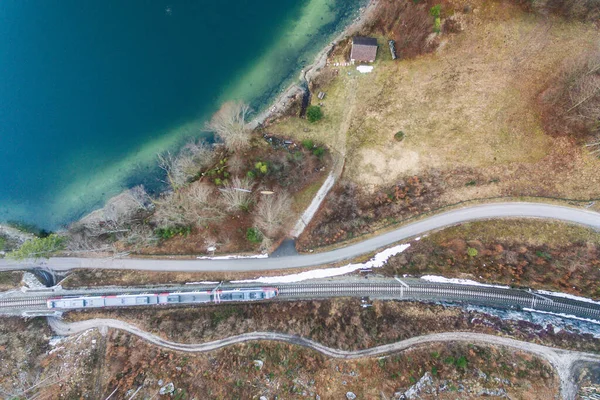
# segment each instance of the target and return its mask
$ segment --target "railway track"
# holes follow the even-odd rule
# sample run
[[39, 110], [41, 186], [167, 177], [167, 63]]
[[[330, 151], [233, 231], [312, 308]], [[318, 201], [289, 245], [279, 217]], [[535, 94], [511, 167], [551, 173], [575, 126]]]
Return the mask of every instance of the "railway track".
[[47, 297], [28, 297], [24, 298], [20, 298], [10, 299], [5, 298], [0, 300], [0, 309], [28, 308], [39, 307], [46, 307]]
[[367, 283], [343, 284], [326, 284], [296, 285], [285, 285], [279, 286], [279, 297], [292, 299], [297, 298], [353, 296], [391, 297], [405, 300], [454, 302], [506, 308], [531, 309], [532, 310], [570, 315], [580, 318], [586, 318], [600, 320], [600, 305], [561, 297], [536, 293], [523, 290], [459, 285], [422, 283], [409, 285], [402, 283], [375, 284]]
[[[477, 305], [489, 307], [536, 311], [567, 315], [600, 321], [600, 304], [522, 290], [508, 288], [475, 286], [428, 282], [414, 279], [380, 281], [372, 280], [347, 283], [327, 282], [323, 283], [275, 285], [279, 290], [279, 299], [289, 300], [316, 299], [335, 297], [367, 297], [419, 301], [429, 301]], [[39, 311], [48, 311], [46, 304], [47, 296], [23, 296], [18, 298], [0, 298], [0, 313], [4, 310], [9, 313]], [[149, 293], [148, 289], [137, 289], [124, 291], [94, 292], [93, 296], [130, 293]], [[54, 293], [53, 296], [88, 296], [92, 293], [76, 292]], [[223, 285], [221, 289], [244, 287], [249, 286]], [[186, 289], [174, 293], [185, 294]]]

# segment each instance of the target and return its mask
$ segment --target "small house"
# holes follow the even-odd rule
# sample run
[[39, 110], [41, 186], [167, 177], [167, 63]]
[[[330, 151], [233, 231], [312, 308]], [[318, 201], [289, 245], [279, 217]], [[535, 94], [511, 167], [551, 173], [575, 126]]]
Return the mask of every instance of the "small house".
[[374, 62], [376, 58], [377, 50], [377, 38], [361, 37], [353, 37], [352, 42], [352, 46], [350, 58], [351, 63], [360, 62]]

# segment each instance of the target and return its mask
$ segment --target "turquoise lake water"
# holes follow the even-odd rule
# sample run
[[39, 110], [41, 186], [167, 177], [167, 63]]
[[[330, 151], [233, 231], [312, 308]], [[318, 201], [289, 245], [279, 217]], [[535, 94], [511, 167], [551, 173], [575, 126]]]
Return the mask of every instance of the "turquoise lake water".
[[156, 153], [177, 146], [189, 137], [201, 134], [204, 120], [225, 100], [243, 99], [259, 110], [297, 76], [299, 72], [332, 37], [355, 17], [364, 0], [222, 0], [218, 1], [64, 0], [1, 0], [0, 5], [0, 221], [20, 221], [48, 229], [56, 229], [101, 206], [104, 200], [128, 186], [141, 183], [154, 190], [160, 187], [155, 164]]

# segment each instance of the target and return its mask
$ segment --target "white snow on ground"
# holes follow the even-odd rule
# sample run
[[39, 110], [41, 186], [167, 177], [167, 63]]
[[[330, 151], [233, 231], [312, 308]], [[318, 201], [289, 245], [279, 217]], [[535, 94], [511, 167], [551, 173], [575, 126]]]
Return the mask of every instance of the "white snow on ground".
[[189, 285], [201, 284], [204, 285], [213, 285], [218, 284], [221, 282], [213, 281], [200, 281], [196, 282], [187, 282], [184, 284]]
[[262, 258], [268, 258], [268, 254], [260, 254], [256, 255], [252, 255], [248, 256], [240, 255], [214, 256], [216, 257], [202, 256], [198, 256], [197, 259], [221, 260], [238, 259]]
[[544, 295], [548, 295], [580, 301], [600, 305], [600, 302], [587, 298], [573, 295], [565, 293], [548, 291], [544, 290], [538, 290], [534, 292], [540, 294]]
[[279, 283], [290, 283], [313, 279], [325, 278], [347, 274], [362, 269], [378, 268], [383, 266], [389, 258], [406, 250], [411, 244], [402, 244], [384, 250], [376, 254], [375, 256], [365, 263], [349, 264], [343, 267], [319, 269], [312, 270], [294, 274], [271, 277], [262, 277], [255, 279], [233, 281], [233, 283], [266, 283], [270, 284]]
[[374, 67], [372, 66], [361, 65], [356, 68], [360, 73], [368, 73], [372, 72], [372, 71]]
[[479, 286], [500, 288], [507, 289], [511, 288], [507, 286], [498, 285], [486, 284], [481, 283], [471, 280], [467, 279], [445, 278], [440, 276], [432, 275], [426, 275], [419, 278], [430, 282], [447, 283], [459, 284], [466, 285]]
[[552, 312], [542, 311], [535, 309], [527, 308], [523, 308], [523, 311], [527, 311], [529, 312], [545, 314], [559, 316], [565, 318], [574, 319], [578, 320], [592, 323], [596, 324], [600, 324], [600, 321], [597, 320], [578, 317], [574, 315], [561, 313], [556, 313]]

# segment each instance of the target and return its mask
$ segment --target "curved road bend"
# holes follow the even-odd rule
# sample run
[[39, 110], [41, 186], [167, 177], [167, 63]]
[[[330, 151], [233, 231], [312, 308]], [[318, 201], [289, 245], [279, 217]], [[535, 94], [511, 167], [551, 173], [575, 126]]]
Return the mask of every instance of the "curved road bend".
[[545, 204], [511, 202], [513, 203], [497, 203], [474, 206], [448, 211], [404, 226], [397, 229], [342, 248], [327, 252], [276, 258], [224, 260], [195, 260], [143, 259], [126, 258], [122, 259], [74, 258], [54, 258], [32, 262], [16, 262], [0, 259], [0, 270], [6, 270], [37, 266], [49, 267], [57, 271], [81, 268], [126, 269], [164, 271], [244, 271], [295, 268], [321, 265], [349, 259], [378, 249], [402, 240], [431, 231], [465, 222], [484, 219], [514, 217], [527, 217], [551, 219], [588, 226], [600, 230], [600, 213], [569, 207]]
[[173, 350], [187, 352], [208, 352], [239, 343], [261, 340], [280, 341], [302, 346], [315, 350], [329, 357], [344, 359], [352, 359], [385, 355], [405, 350], [411, 347], [436, 342], [456, 342], [477, 343], [489, 345], [498, 345], [535, 354], [547, 360], [556, 370], [560, 379], [562, 397], [568, 400], [575, 399], [577, 387], [573, 377], [574, 367], [577, 362], [600, 362], [600, 356], [594, 354], [558, 349], [498, 336], [477, 333], [463, 332], [454, 332], [438, 333], [420, 336], [393, 343], [356, 351], [347, 351], [330, 348], [314, 341], [299, 336], [270, 332], [255, 332], [243, 334], [200, 344], [187, 344], [168, 341], [128, 323], [112, 319], [93, 319], [71, 323], [67, 323], [54, 318], [48, 318], [49, 324], [58, 335], [74, 335], [93, 328], [110, 328], [119, 329], [135, 335], [153, 344]]

